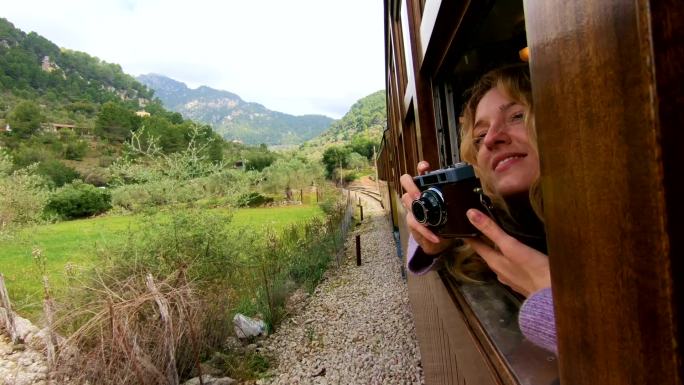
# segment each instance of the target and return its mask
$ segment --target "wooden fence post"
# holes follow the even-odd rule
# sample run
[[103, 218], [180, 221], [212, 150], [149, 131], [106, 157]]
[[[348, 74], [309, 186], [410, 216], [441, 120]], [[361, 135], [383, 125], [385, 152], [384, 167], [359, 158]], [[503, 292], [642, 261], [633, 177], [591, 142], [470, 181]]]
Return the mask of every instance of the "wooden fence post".
[[57, 343], [54, 332], [54, 305], [50, 295], [49, 284], [47, 276], [43, 276], [43, 282], [45, 298], [43, 304], [43, 309], [47, 324], [47, 332], [45, 337], [47, 362], [48, 366], [48, 375], [50, 375], [55, 368], [56, 356], [56, 347]]
[[356, 260], [357, 266], [360, 266], [361, 264], [361, 249], [360, 236], [358, 233], [355, 237], [356, 243]]
[[153, 295], [156, 303], [159, 309], [160, 317], [164, 325], [165, 332], [167, 337], [167, 349], [168, 359], [166, 371], [167, 380], [170, 385], [179, 385], [179, 377], [176, 369], [175, 352], [175, 348], [173, 338], [173, 327], [171, 318], [168, 307], [168, 302], [161, 294], [155, 285], [151, 274], [147, 274], [146, 279], [146, 283], [149, 290]]
[[0, 272], [0, 306], [4, 308], [5, 310], [1, 320], [8, 331], [13, 344], [20, 342], [17, 333], [14, 321], [14, 316], [11, 308], [11, 304], [7, 290], [4, 281], [4, 277]]

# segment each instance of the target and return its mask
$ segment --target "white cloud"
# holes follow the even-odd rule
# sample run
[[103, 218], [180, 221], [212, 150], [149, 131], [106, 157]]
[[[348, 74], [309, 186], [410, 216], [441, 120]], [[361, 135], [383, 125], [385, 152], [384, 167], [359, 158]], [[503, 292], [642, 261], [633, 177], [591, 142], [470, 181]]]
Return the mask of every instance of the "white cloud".
[[56, 1], [22, 0], [3, 3], [3, 16], [26, 32], [35, 31], [63, 47], [83, 51], [107, 61], [121, 64], [124, 70], [133, 75], [152, 72], [164, 74], [192, 86], [204, 85], [233, 92], [248, 101], [260, 103], [273, 110], [294, 114], [318, 113], [338, 118], [358, 99], [384, 87], [382, 0], [351, 0], [341, 1], [319, 0], [226, 0], [222, 1], [206, 0], [183, 1], [177, 0], [70, 0]]

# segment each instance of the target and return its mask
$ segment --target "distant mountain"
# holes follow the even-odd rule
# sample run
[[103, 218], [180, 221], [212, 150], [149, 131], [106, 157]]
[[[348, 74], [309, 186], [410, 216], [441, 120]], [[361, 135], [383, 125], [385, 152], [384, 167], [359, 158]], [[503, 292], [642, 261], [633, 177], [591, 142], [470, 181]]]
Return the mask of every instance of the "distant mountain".
[[298, 144], [315, 137], [330, 127], [334, 119], [321, 115], [311, 115], [295, 116], [270, 110], [257, 103], [246, 102], [237, 95], [233, 93], [204, 86], [194, 89], [188, 88], [185, 84], [162, 75], [155, 74], [140, 75], [136, 79], [149, 87], [167, 108], [180, 113], [186, 118], [212, 125], [215, 131], [228, 140], [240, 140], [247, 144], [259, 144], [264, 143], [269, 145]]

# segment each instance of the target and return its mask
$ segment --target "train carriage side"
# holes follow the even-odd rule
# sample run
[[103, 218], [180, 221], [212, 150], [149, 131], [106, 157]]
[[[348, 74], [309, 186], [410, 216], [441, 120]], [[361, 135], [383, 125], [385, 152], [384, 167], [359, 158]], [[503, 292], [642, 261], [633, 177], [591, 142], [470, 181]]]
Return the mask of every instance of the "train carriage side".
[[388, 123], [378, 155], [378, 172], [385, 209], [405, 251], [408, 237], [399, 178], [404, 173], [415, 175], [416, 161], [425, 160], [441, 168], [461, 160], [458, 151], [459, 120], [464, 92], [485, 71], [505, 64], [528, 62], [531, 73], [542, 173], [542, 188], [558, 337], [558, 356], [543, 351], [525, 340], [518, 330], [516, 316], [521, 301], [500, 284], [466, 285], [455, 282], [440, 270], [408, 278], [409, 291], [427, 384], [682, 384], [682, 298], [684, 275], [682, 224], [684, 189], [678, 175], [684, 160], [684, 152], [679, 149], [684, 125], [684, 9], [677, 0], [601, 1], [484, 0], [480, 1], [416, 0], [385, 0], [385, 44]]

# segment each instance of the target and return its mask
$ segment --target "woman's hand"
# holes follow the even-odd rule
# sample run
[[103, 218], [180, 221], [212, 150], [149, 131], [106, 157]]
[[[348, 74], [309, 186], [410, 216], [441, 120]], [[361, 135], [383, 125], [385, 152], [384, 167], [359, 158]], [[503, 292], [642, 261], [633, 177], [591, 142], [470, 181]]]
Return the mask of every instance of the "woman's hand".
[[[420, 197], [421, 192], [415, 184], [412, 176], [408, 174], [403, 174], [400, 179], [401, 184], [405, 192], [401, 197], [402, 204], [406, 210], [406, 222], [413, 237], [427, 255], [435, 255], [440, 253], [452, 246], [455, 241], [452, 239], [442, 239], [436, 235], [424, 225], [418, 222], [415, 218], [412, 212], [411, 207], [413, 201]], [[417, 170], [419, 175], [429, 170], [429, 163], [425, 161], [420, 161], [417, 166]]]
[[526, 297], [540, 290], [551, 286], [548, 256], [522, 243], [513, 237], [507, 234], [490, 218], [476, 209], [470, 209], [467, 213], [470, 222], [495, 244], [497, 249], [491, 247], [481, 240], [472, 238], [465, 240], [485, 261], [496, 274], [500, 282], [509, 286], [514, 290]]

